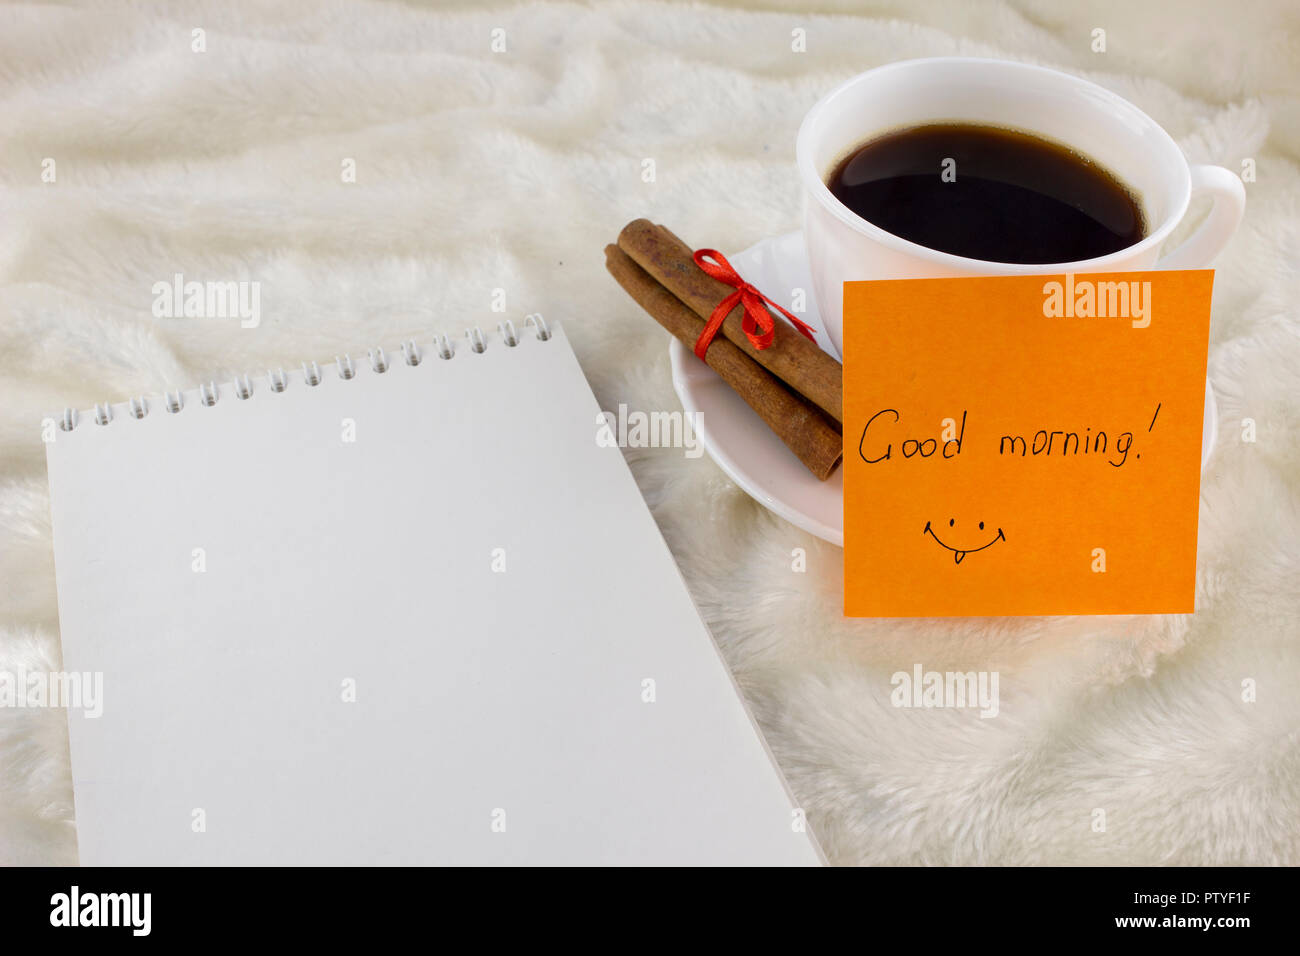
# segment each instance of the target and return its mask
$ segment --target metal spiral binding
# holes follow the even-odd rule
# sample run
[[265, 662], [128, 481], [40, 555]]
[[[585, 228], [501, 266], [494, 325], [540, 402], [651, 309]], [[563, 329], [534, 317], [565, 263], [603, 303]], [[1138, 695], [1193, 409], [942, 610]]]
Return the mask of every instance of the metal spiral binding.
[[[525, 316], [524, 324], [539, 341], [548, 341], [553, 333], [540, 312]], [[456, 342], [447, 334], [434, 335], [432, 346], [434, 352], [441, 360], [450, 360], [456, 356]], [[513, 321], [506, 319], [497, 324], [501, 342], [509, 348], [517, 348], [521, 343], [521, 337]], [[172, 414], [180, 413], [185, 407], [184, 390], [164, 390], [161, 400], [162, 407]], [[412, 368], [421, 365], [425, 356], [414, 340], [408, 340], [401, 345], [402, 362]], [[209, 407], [216, 405], [221, 395], [219, 386], [213, 381], [197, 385], [198, 402]], [[248, 400], [254, 393], [253, 381], [247, 373], [233, 377], [232, 391], [239, 400]], [[369, 365], [375, 373], [382, 374], [391, 370], [390, 360], [381, 347], [368, 350]], [[356, 378], [357, 369], [349, 354], [343, 354], [334, 358], [339, 380], [346, 381]], [[487, 351], [489, 343], [480, 327], [475, 326], [465, 332], [470, 351], [481, 354]], [[126, 407], [130, 416], [138, 420], [146, 418], [150, 410], [149, 398], [142, 395], [128, 399]], [[309, 386], [320, 386], [323, 377], [320, 365], [314, 361], [302, 362], [303, 382]], [[283, 393], [289, 386], [289, 376], [282, 367], [267, 372], [270, 391]], [[58, 427], [67, 433], [75, 430], [80, 423], [80, 412], [67, 407], [58, 420]], [[112, 403], [95, 403], [92, 417], [98, 425], [109, 425], [114, 419]]]
[[533, 313], [525, 317], [525, 326], [536, 329], [536, 336], [538, 340], [545, 341], [549, 340], [551, 336], [551, 332], [543, 316], [539, 313]]

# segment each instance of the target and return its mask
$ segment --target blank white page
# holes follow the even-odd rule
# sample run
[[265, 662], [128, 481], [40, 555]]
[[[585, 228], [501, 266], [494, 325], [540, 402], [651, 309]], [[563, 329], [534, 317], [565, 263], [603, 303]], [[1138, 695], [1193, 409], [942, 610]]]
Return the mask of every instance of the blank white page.
[[174, 414], [155, 398], [142, 419], [121, 403], [105, 425], [88, 412], [47, 446], [65, 671], [103, 673], [103, 716], [69, 710], [69, 733], [82, 864], [813, 864], [821, 860], [617, 448], [596, 444], [597, 405], [561, 329], [544, 341], [528, 331], [513, 348], [493, 333], [479, 354], [462, 341], [450, 360], [428, 347], [415, 367], [390, 354], [382, 374], [361, 358], [351, 380], [322, 363], [319, 385], [292, 371], [282, 393], [256, 377], [247, 400], [228, 382], [210, 407], [192, 390]]

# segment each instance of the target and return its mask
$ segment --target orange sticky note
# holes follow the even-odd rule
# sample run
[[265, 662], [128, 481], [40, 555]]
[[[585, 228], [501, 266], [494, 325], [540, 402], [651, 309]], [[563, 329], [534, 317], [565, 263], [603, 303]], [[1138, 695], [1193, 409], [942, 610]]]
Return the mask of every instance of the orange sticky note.
[[844, 440], [845, 614], [852, 616], [919, 616], [1186, 613], [1194, 611], [1200, 465], [1213, 271], [1201, 270], [853, 282], [844, 286], [845, 398]]

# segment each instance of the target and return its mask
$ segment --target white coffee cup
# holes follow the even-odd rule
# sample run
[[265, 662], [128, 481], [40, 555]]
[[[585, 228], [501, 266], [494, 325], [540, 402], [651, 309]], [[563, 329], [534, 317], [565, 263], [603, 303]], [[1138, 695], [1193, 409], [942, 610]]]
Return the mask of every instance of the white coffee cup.
[[[1059, 71], [1015, 62], [976, 58], [933, 58], [897, 62], [856, 76], [829, 93], [808, 112], [797, 137], [796, 158], [805, 194], [804, 233], [821, 320], [842, 355], [842, 286], [845, 281], [899, 278], [1203, 268], [1220, 252], [1239, 225], [1244, 211], [1245, 191], [1240, 179], [1227, 169], [1206, 165], [1190, 166], [1175, 142], [1158, 124], [1131, 103], [1097, 85]], [[1060, 264], [1010, 264], [978, 260], [936, 251], [896, 236], [860, 218], [835, 198], [825, 181], [847, 153], [881, 133], [943, 121], [1009, 127], [1064, 144], [1095, 160], [1137, 193], [1149, 228], [1142, 241], [1106, 256]], [[1185, 214], [1193, 195], [1211, 196], [1214, 205], [1204, 223], [1175, 250], [1159, 258], [1160, 247]]]

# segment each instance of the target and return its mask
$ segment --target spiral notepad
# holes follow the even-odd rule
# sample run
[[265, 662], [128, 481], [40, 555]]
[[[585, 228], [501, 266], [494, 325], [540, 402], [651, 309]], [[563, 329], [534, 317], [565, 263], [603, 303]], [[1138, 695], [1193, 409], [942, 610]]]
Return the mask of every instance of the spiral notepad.
[[65, 672], [102, 673], [102, 715], [69, 709], [69, 733], [82, 864], [816, 863], [819, 855], [699, 616], [618, 449], [596, 442], [598, 407], [561, 329], [532, 320], [518, 335], [513, 327], [303, 366], [63, 415], [47, 448]]

